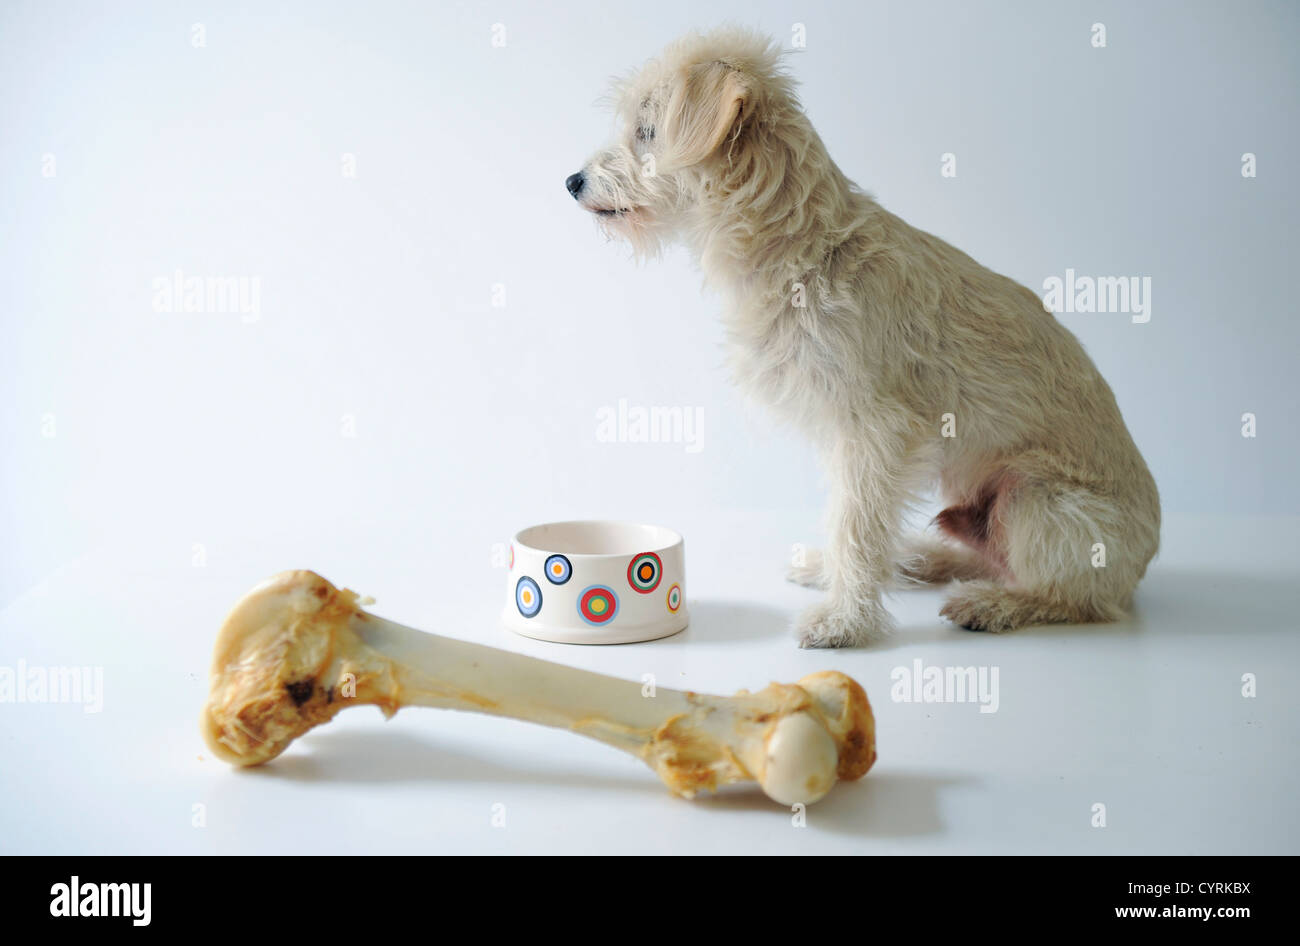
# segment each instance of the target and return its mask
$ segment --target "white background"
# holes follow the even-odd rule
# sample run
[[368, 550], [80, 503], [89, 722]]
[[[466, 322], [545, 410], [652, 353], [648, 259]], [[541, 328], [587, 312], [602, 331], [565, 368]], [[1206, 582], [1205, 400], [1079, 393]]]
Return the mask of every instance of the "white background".
[[[0, 704], [0, 851], [287, 850], [307, 835], [322, 850], [809, 850], [1296, 850], [1297, 719], [1284, 691], [1295, 673], [1296, 351], [1297, 8], [1292, 4], [565, 3], [559, 4], [127, 4], [9, 3], [0, 10], [0, 606], [0, 664], [103, 666], [105, 708]], [[561, 186], [612, 130], [596, 101], [610, 75], [631, 69], [681, 32], [734, 19], [767, 30], [786, 45], [802, 23], [808, 43], [788, 59], [809, 114], [844, 171], [894, 211], [1034, 289], [1064, 272], [1152, 277], [1151, 322], [1116, 314], [1063, 314], [1109, 380], [1160, 487], [1169, 528], [1133, 621], [1112, 628], [1040, 629], [994, 639], [964, 634], [939, 620], [937, 592], [898, 596], [899, 640], [875, 651], [798, 653], [786, 626], [815, 595], [780, 583], [793, 541], [814, 542], [824, 483], [798, 433], [779, 429], [728, 386], [714, 300], [683, 253], [638, 267], [621, 245], [604, 243]], [[802, 834], [760, 797], [690, 805], [667, 797], [647, 771], [575, 737], [496, 720], [412, 711], [387, 724], [356, 710], [258, 774], [233, 774], [206, 757], [195, 727], [212, 640], [226, 608], [263, 575], [302, 566], [379, 598], [380, 613], [425, 628], [615, 673], [721, 693], [836, 666], [861, 678], [881, 714], [881, 763], [861, 786], [840, 787]], [[499, 630], [501, 542], [532, 522], [578, 516], [668, 524], [686, 535], [693, 628], [671, 641], [598, 651], [521, 641]], [[1002, 709], [892, 703], [889, 672], [920, 657], [930, 664], [1000, 666]], [[596, 412], [619, 404], [703, 409], [701, 445], [601, 443]], [[175, 273], [259, 280], [258, 316], [157, 311], [153, 283]], [[1089, 827], [1094, 802], [1111, 804], [1110, 827]], [[487, 825], [495, 802], [513, 812], [504, 831]], [[1259, 674], [1259, 697], [1242, 699], [1240, 676]], [[1257, 154], [1258, 178], [1241, 177], [1242, 153]], [[1241, 437], [1242, 413], [1258, 415], [1258, 437]], [[192, 805], [207, 805], [209, 828], [191, 827]], [[943, 153], [956, 154], [957, 177], [939, 175]], [[1090, 45], [1094, 22], [1106, 24], [1107, 48]]]

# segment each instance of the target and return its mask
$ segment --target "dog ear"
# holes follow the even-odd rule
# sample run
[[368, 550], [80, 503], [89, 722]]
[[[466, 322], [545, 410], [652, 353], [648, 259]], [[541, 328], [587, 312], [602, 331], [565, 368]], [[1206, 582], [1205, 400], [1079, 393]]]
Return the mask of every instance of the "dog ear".
[[664, 161], [670, 168], [692, 166], [713, 155], [727, 141], [737, 134], [751, 111], [752, 93], [751, 84], [743, 73], [721, 61], [692, 65], [674, 88], [661, 123], [666, 145]]

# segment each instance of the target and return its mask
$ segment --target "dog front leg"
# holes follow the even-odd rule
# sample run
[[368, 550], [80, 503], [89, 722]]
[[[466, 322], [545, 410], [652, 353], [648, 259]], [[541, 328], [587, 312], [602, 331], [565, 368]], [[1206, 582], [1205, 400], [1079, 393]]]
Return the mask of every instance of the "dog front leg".
[[901, 450], [893, 453], [879, 443], [840, 441], [829, 451], [828, 464], [832, 485], [830, 504], [829, 541], [823, 556], [824, 579], [828, 597], [802, 614], [796, 628], [800, 647], [847, 647], [884, 639], [893, 631], [893, 621], [881, 602], [881, 594], [893, 576], [894, 550], [903, 502]]

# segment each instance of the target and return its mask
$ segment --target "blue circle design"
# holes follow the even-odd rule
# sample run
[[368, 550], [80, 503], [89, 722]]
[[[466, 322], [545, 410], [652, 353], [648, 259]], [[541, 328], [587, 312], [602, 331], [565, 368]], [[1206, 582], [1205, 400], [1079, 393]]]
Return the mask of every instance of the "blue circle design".
[[563, 554], [555, 554], [548, 557], [545, 562], [544, 569], [547, 578], [552, 584], [563, 585], [572, 577], [572, 567], [570, 561]]
[[538, 584], [531, 578], [523, 575], [517, 583], [515, 593], [516, 605], [521, 615], [526, 618], [532, 618], [540, 612], [542, 605], [542, 594]]

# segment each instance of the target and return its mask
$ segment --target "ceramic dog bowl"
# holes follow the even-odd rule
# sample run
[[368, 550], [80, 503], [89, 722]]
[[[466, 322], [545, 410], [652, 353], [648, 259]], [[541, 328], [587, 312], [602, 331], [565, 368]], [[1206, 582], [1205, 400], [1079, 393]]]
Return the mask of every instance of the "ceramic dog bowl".
[[685, 598], [683, 537], [669, 529], [647, 525], [595, 520], [552, 523], [529, 527], [518, 533], [511, 544], [504, 624], [509, 629], [527, 637], [560, 643], [613, 644], [652, 640], [676, 634], [689, 624]]

